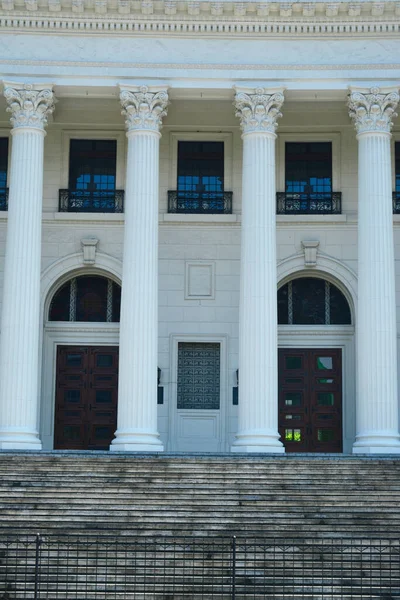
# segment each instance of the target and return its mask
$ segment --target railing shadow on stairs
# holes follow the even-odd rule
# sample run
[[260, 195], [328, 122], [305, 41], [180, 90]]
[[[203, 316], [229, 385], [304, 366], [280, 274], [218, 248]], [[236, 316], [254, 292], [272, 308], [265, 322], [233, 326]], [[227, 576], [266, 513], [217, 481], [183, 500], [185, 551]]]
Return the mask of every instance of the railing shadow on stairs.
[[335, 537], [319, 539], [290, 538], [200, 537], [140, 537], [128, 534], [108, 534], [92, 534], [0, 535], [0, 600], [227, 600], [307, 600], [370, 599], [391, 600], [400, 599], [400, 544], [398, 539], [348, 539]]

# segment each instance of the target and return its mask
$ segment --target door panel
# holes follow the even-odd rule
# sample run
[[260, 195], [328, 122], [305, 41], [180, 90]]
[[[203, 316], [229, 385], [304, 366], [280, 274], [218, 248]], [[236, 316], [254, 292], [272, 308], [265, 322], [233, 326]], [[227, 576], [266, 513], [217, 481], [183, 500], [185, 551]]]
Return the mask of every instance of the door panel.
[[117, 409], [118, 365], [118, 347], [81, 347], [59, 346], [57, 352], [56, 395], [54, 449], [87, 449], [108, 450], [116, 429]]
[[173, 450], [182, 451], [202, 451], [217, 452], [221, 450], [220, 380], [220, 343], [178, 342], [177, 397], [174, 428], [175, 435], [171, 445]]
[[342, 452], [342, 365], [340, 349], [279, 349], [279, 431], [287, 452]]

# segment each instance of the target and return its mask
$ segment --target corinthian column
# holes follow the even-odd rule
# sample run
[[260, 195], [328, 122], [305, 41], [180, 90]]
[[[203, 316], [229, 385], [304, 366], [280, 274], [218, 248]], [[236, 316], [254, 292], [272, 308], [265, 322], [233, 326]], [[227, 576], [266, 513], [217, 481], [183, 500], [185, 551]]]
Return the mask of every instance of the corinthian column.
[[137, 451], [162, 451], [163, 447], [157, 432], [157, 360], [158, 338], [158, 281], [157, 272], [158, 250], [159, 140], [162, 117], [166, 115], [168, 100], [166, 89], [142, 87], [125, 87], [119, 92], [127, 130], [128, 146], [127, 173], [125, 199], [125, 225], [120, 330], [118, 428], [110, 450]]
[[11, 112], [12, 138], [11, 169], [8, 214], [0, 345], [0, 449], [41, 449], [37, 428], [38, 400], [40, 297], [41, 231], [43, 180], [43, 154], [45, 130], [48, 115], [54, 111], [54, 98], [51, 86], [4, 83], [4, 93], [8, 106], [7, 110]]
[[239, 411], [239, 430], [231, 451], [242, 452], [285, 452], [278, 433], [277, 350], [277, 292], [276, 269], [276, 227], [275, 144], [277, 121], [284, 98], [282, 90], [246, 90], [236, 89], [235, 105], [241, 122], [243, 145], [242, 214], [239, 349], [240, 394]]
[[357, 338], [357, 407], [356, 421], [357, 425], [356, 440], [353, 447], [353, 453], [400, 453], [400, 441], [398, 427], [397, 346], [392, 201], [390, 134], [392, 122], [399, 99], [398, 89], [373, 89], [368, 90], [351, 88], [349, 96], [349, 116], [354, 120], [359, 147], [358, 173], [358, 310], [356, 326]]

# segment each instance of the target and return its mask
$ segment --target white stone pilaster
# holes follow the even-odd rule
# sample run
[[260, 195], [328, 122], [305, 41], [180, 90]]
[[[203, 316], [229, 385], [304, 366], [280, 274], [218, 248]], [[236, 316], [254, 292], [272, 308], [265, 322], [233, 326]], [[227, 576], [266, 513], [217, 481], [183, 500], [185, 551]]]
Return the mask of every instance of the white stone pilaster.
[[0, 344], [0, 449], [41, 449], [37, 428], [38, 400], [40, 297], [41, 231], [43, 182], [43, 154], [45, 130], [48, 115], [54, 111], [54, 98], [51, 86], [4, 83], [4, 92], [13, 125], [8, 216]]
[[399, 98], [398, 89], [377, 89], [363, 90], [352, 88], [349, 95], [350, 116], [354, 120], [359, 144], [358, 177], [358, 310], [356, 325], [357, 345], [357, 369], [356, 440], [353, 447], [353, 453], [400, 453], [400, 441], [398, 425], [397, 347], [392, 201], [390, 133], [392, 126], [392, 121]]
[[281, 90], [244, 90], [237, 89], [235, 103], [242, 130], [243, 148], [242, 213], [239, 349], [239, 367], [240, 377], [239, 400], [239, 430], [232, 448], [233, 452], [284, 452], [284, 447], [279, 440], [278, 427], [277, 340], [276, 229], [275, 144], [277, 121], [284, 98]]
[[157, 432], [157, 359], [158, 337], [158, 219], [159, 142], [162, 117], [166, 114], [168, 99], [166, 89], [142, 87], [124, 87], [119, 94], [126, 122], [128, 142], [127, 175], [125, 195], [125, 224], [120, 329], [118, 412], [118, 428], [110, 449], [126, 451], [162, 451], [163, 447]]

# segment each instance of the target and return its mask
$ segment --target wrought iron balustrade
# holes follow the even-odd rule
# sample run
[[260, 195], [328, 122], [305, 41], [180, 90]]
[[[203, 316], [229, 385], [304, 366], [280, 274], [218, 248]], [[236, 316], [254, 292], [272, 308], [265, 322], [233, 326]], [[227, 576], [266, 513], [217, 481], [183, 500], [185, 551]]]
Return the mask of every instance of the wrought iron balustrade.
[[297, 215], [306, 214], [341, 214], [341, 192], [317, 192], [308, 194], [304, 193], [284, 192], [277, 192], [276, 196], [277, 202], [277, 214]]
[[124, 190], [91, 190], [59, 189], [59, 212], [77, 212], [100, 213], [122, 213], [124, 202]]
[[400, 191], [396, 191], [394, 192], [393, 193], [393, 214], [400, 214]]
[[356, 599], [361, 600], [400, 598], [400, 547], [398, 538], [372, 539], [315, 538], [265, 537], [141, 537], [107, 531], [102, 534], [60, 534], [0, 536], [0, 598], [10, 600], [126, 600], [149, 598], [169, 599], [224, 600], [246, 599], [295, 600], [323, 599], [330, 600]]
[[0, 211], [7, 211], [8, 209], [8, 204], [9, 188], [0, 188]]
[[168, 191], [168, 213], [175, 213], [198, 214], [232, 214], [232, 199], [233, 193], [225, 191], [223, 192], [191, 192], [175, 190], [173, 191]]

